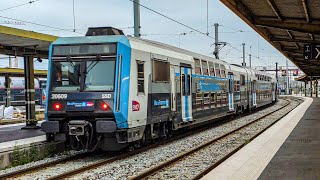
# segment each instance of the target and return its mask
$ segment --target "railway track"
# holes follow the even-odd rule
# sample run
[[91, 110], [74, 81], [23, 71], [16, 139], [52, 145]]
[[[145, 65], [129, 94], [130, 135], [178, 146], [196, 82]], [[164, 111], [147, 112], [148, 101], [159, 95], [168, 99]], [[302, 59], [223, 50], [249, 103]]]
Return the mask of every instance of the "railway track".
[[[187, 151], [169, 160], [151, 168], [135, 176], [130, 177], [131, 180], [149, 179], [199, 179], [205, 175], [224, 161], [244, 146], [271, 126], [290, 112], [291, 110], [287, 112], [276, 118], [273, 122], [269, 123], [266, 127], [256, 133], [251, 134], [244, 142], [240, 143], [235, 143], [235, 141], [232, 141], [230, 137], [235, 135], [235, 138], [239, 138], [239, 134], [247, 131], [251, 131], [250, 129], [253, 125], [262, 121], [268, 118], [272, 118], [271, 116], [289, 106], [293, 102], [288, 101], [286, 105], [255, 120], [220, 136]], [[226, 140], [227, 138], [233, 142], [236, 147], [230, 147], [231, 151], [226, 153], [224, 156], [217, 158], [219, 159], [210, 158], [210, 153], [214, 153], [214, 151], [210, 151], [211, 146], [217, 146], [218, 143]], [[192, 172], [193, 169], [198, 169], [194, 166], [206, 166], [200, 173], [196, 172]], [[215, 161], [214, 163], [210, 164], [204, 159], [211, 161]], [[198, 163], [195, 164], [189, 163], [193, 161]], [[299, 105], [299, 103], [296, 103], [295, 107]], [[208, 156], [204, 155], [208, 153]], [[178, 177], [177, 174], [181, 174]], [[187, 166], [187, 170], [185, 169]]]
[[44, 169], [49, 168], [50, 168], [59, 164], [67, 163], [67, 162], [76, 160], [88, 156], [88, 153], [81, 153], [83, 154], [79, 154], [68, 156], [69, 157], [59, 159], [44, 163], [21, 169], [11, 172], [3, 174], [0, 175], [0, 179], [12, 179], [22, 177], [27, 174], [31, 174]]
[[[196, 132], [189, 132], [183, 135], [176, 136], [173, 138], [168, 139], [156, 144], [152, 144], [148, 146], [141, 148], [131, 152], [114, 155], [107, 157], [103, 157], [102, 160], [96, 160], [96, 161], [71, 170], [57, 175], [52, 175], [43, 179], [61, 179], [68, 178], [87, 171], [98, 168], [116, 161], [124, 159], [138, 154], [148, 150], [153, 149], [159, 146], [164, 145], [190, 135]], [[50, 168], [54, 168], [55, 166], [60, 165], [71, 163], [83, 158], [84, 158], [90, 155], [87, 152], [82, 154], [76, 155], [42, 164], [24, 169], [1, 175], [0, 174], [0, 179], [18, 179], [27, 175], [34, 174], [38, 172], [46, 169], [50, 170]], [[203, 131], [213, 127], [206, 127], [198, 129], [197, 133]], [[280, 109], [287, 107], [289, 103], [285, 103], [287, 104]], [[263, 117], [278, 111], [276, 110]], [[141, 176], [133, 177], [135, 179], [140, 177]], [[190, 152], [188, 153], [185, 154], [190, 154]], [[176, 159], [178, 158], [173, 158]]]

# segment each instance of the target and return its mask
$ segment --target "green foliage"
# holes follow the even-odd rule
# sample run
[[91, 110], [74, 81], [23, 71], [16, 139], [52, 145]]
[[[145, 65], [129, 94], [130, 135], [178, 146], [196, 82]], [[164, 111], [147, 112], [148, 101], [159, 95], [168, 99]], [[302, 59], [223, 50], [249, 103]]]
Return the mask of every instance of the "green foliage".
[[46, 149], [46, 153], [47, 151], [46, 156], [49, 157], [53, 156], [56, 152], [55, 145], [54, 144], [50, 144]]
[[29, 155], [29, 162], [35, 161], [39, 160], [39, 151], [35, 144], [33, 142], [30, 146]]
[[12, 157], [12, 166], [16, 166], [25, 164], [30, 162], [39, 160], [39, 151], [37, 147], [34, 143], [32, 143], [29, 150], [21, 149], [19, 146], [15, 145], [13, 150]]

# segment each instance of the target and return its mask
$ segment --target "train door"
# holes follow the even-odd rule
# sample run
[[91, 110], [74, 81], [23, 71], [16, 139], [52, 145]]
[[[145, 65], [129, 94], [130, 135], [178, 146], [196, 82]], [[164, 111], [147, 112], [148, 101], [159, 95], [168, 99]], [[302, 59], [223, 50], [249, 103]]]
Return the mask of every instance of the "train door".
[[253, 103], [252, 101], [253, 105], [253, 106], [257, 106], [256, 98], [256, 94], [257, 84], [255, 79], [252, 83], [252, 91]]
[[175, 73], [175, 67], [171, 67], [170, 69], [171, 89], [171, 111], [175, 112], [176, 110], [176, 88], [177, 90], [176, 86]]
[[185, 122], [192, 121], [192, 101], [191, 82], [191, 67], [180, 67], [181, 75], [181, 83], [181, 104], [182, 116], [182, 120]]
[[234, 76], [231, 72], [229, 75], [228, 73], [229, 79], [229, 111], [234, 111], [234, 90], [233, 85], [234, 87], [233, 83], [234, 85]]

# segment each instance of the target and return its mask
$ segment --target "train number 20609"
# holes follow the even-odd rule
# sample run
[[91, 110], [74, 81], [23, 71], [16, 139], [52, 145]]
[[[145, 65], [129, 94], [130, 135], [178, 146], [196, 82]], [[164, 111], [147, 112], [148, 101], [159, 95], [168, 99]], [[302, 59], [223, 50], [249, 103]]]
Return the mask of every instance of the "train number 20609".
[[67, 94], [52, 94], [51, 98], [54, 99], [67, 99]]

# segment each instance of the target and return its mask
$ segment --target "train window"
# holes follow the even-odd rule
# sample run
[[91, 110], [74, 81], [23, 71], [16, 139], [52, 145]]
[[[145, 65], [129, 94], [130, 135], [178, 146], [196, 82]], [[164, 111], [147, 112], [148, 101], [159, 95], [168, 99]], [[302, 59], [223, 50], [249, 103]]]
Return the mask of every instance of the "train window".
[[[182, 82], [182, 92], [183, 96], [190, 96], [191, 94], [191, 77], [188, 73], [188, 75], [182, 74], [181, 80]], [[187, 85], [189, 86], [186, 86]]]
[[213, 62], [209, 62], [209, 66], [210, 76], [215, 76], [214, 67], [214, 66]]
[[202, 98], [202, 92], [198, 92], [196, 95], [196, 110], [198, 111], [202, 110], [203, 99]]
[[186, 90], [185, 85], [185, 74], [182, 74], [181, 78], [183, 79], [181, 79], [182, 85], [182, 93], [184, 97], [186, 94], [185, 88]]
[[215, 63], [215, 71], [216, 77], [221, 77], [220, 72], [220, 65], [217, 63]]
[[171, 63], [162, 61], [154, 60], [153, 67], [153, 81], [156, 82], [169, 82], [170, 80], [170, 64]]
[[188, 92], [186, 92], [189, 97], [191, 94], [191, 77], [189, 73], [187, 76], [188, 87], [186, 91]]
[[216, 98], [215, 93], [211, 93], [211, 103], [212, 107], [216, 107]]
[[138, 94], [143, 94], [145, 93], [144, 88], [144, 62], [140, 61], [137, 61], [137, 82]]
[[51, 80], [52, 90], [55, 91], [66, 91], [79, 90], [80, 88], [80, 70], [81, 62], [79, 61], [71, 61], [69, 62], [53, 62], [52, 67], [52, 76]]
[[207, 61], [203, 60], [201, 62], [203, 75], [209, 75], [208, 68], [208, 66]]
[[245, 75], [240, 75], [240, 83], [241, 85], [245, 85]]
[[201, 69], [200, 60], [196, 59], [194, 59], [195, 63], [195, 74], [201, 75]]
[[216, 99], [217, 106], [215, 107], [221, 107], [222, 105], [222, 98], [221, 93], [218, 93], [217, 96], [217, 101]]
[[205, 109], [209, 109], [210, 107], [211, 102], [210, 101], [210, 93], [204, 93], [204, 97], [203, 95], [204, 99], [204, 107]]
[[220, 65], [221, 72], [221, 76], [222, 78], [226, 78], [225, 67], [224, 65]]
[[[86, 69], [85, 72], [84, 87], [84, 91], [113, 91], [114, 87], [114, 83], [115, 65], [115, 59], [104, 61], [97, 61], [93, 60], [93, 61], [90, 60], [86, 61], [85, 66]], [[83, 64], [82, 67], [83, 69]]]

